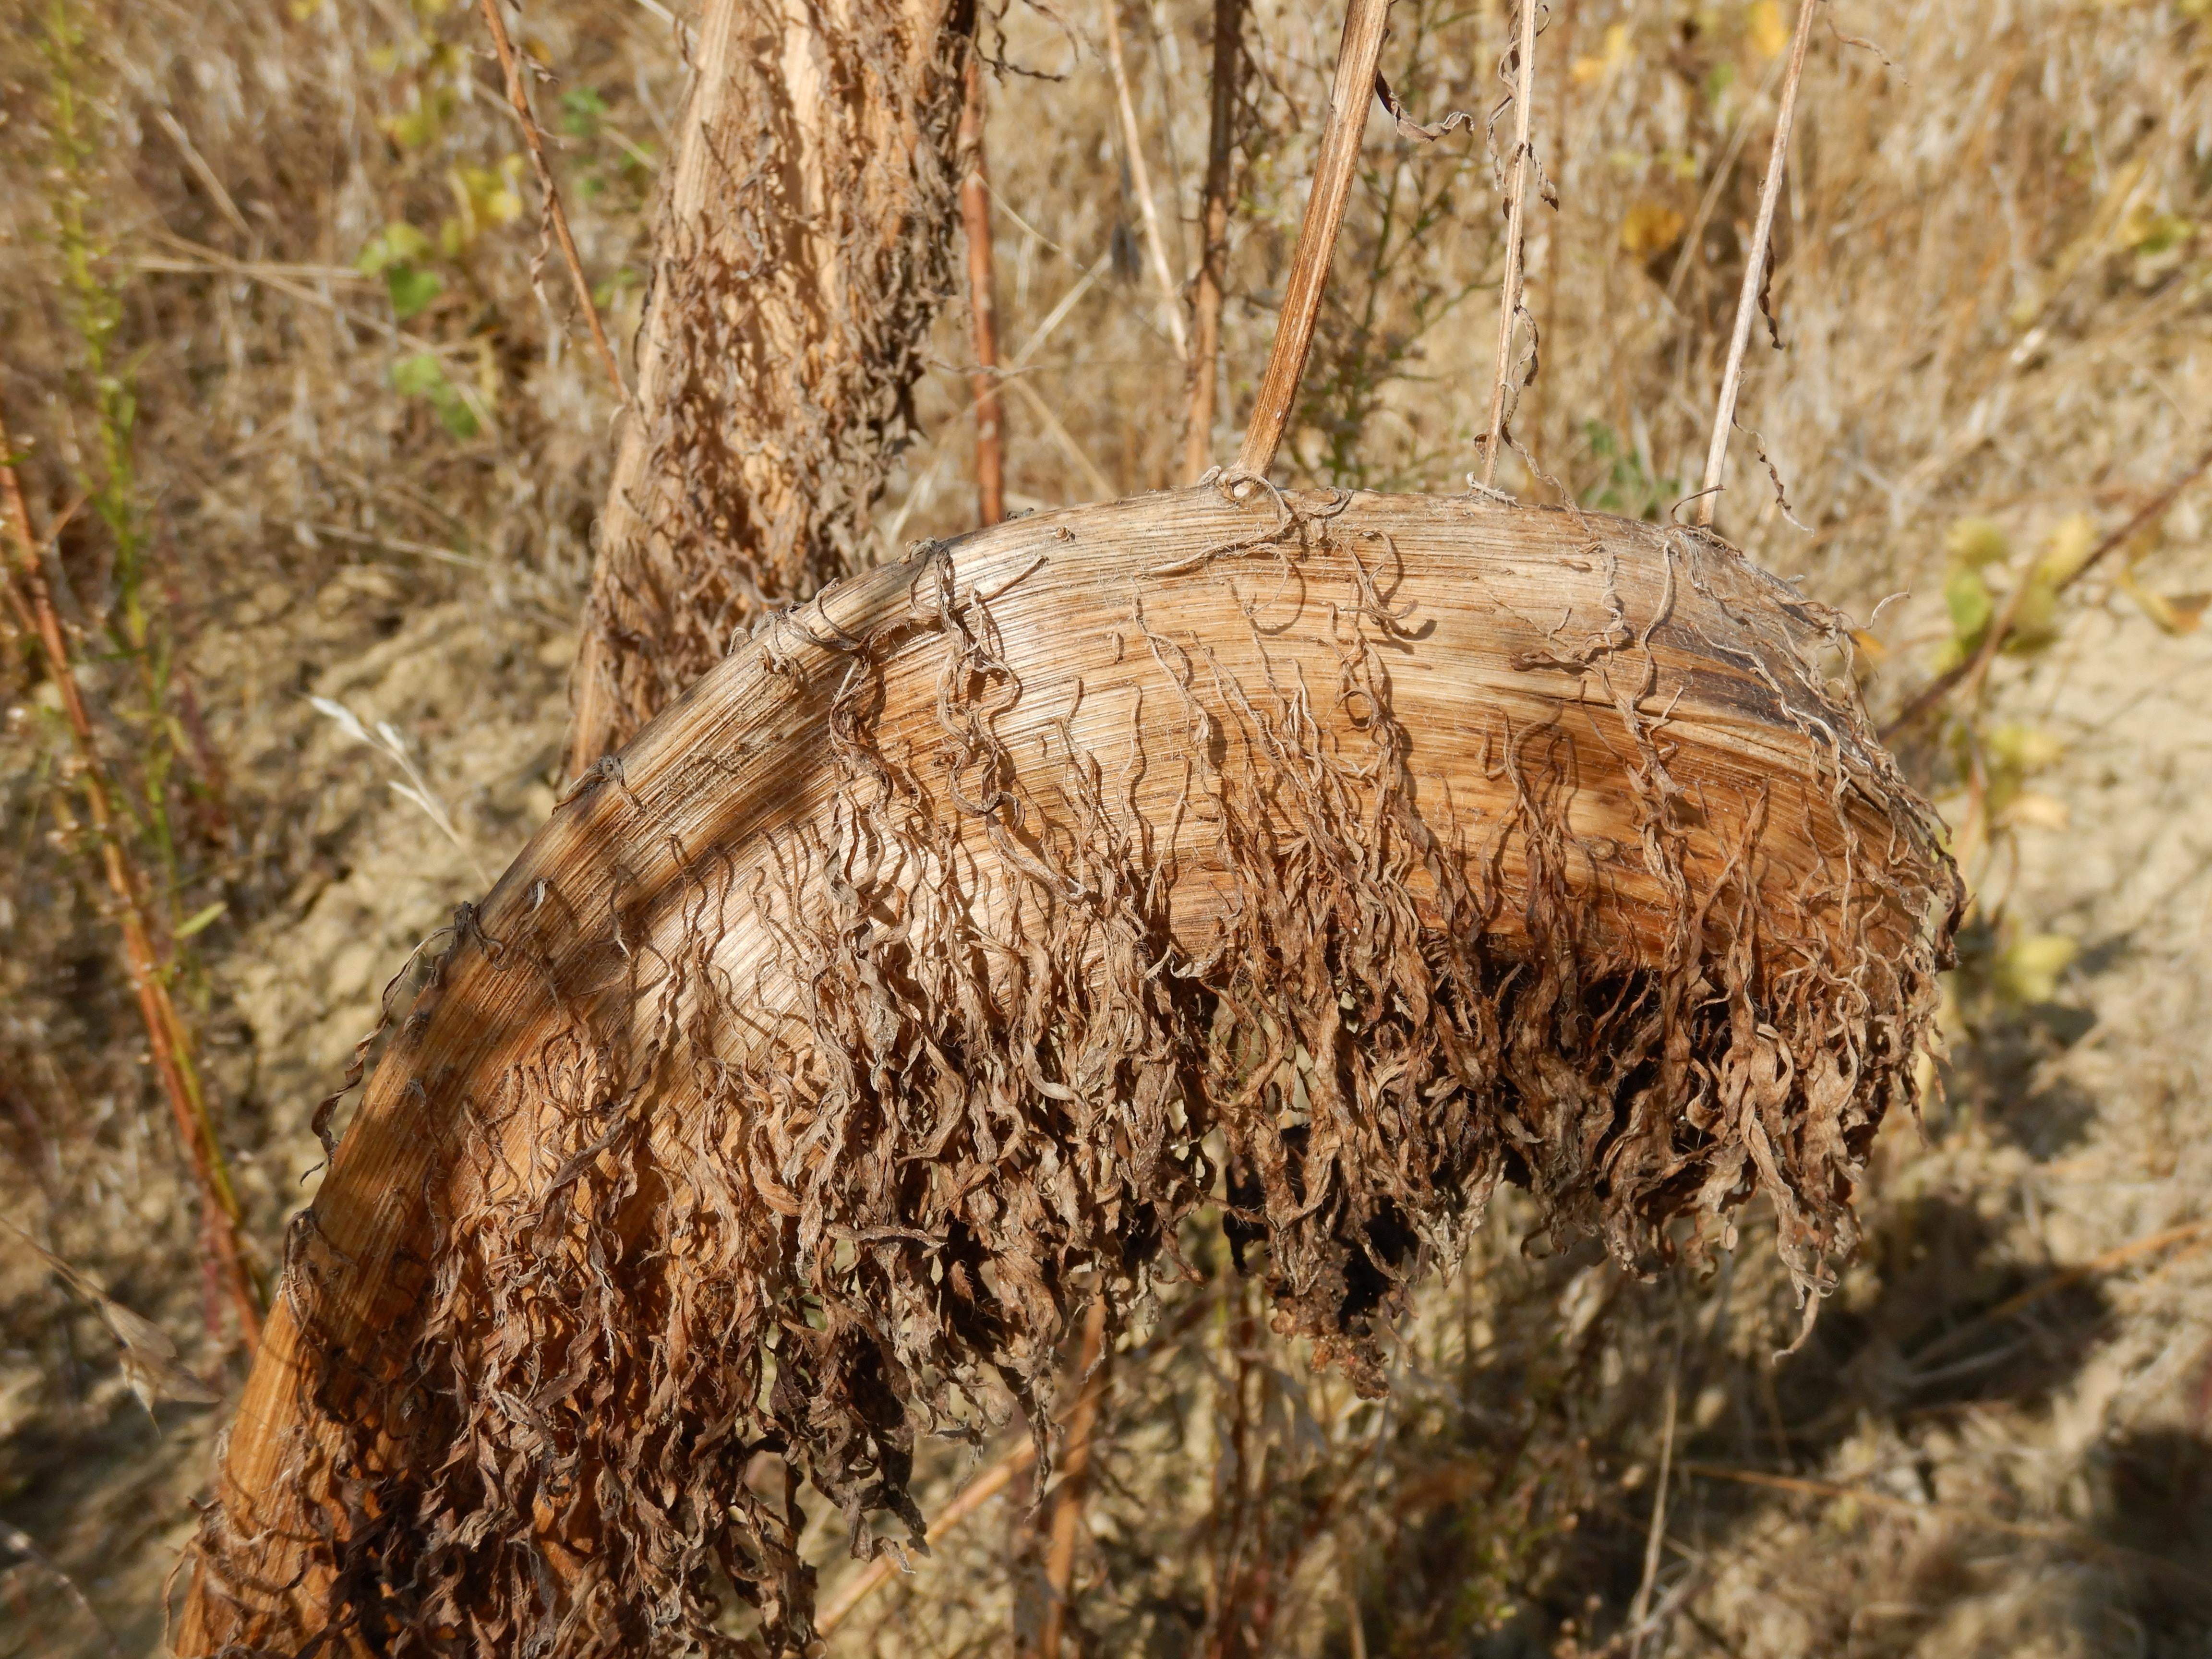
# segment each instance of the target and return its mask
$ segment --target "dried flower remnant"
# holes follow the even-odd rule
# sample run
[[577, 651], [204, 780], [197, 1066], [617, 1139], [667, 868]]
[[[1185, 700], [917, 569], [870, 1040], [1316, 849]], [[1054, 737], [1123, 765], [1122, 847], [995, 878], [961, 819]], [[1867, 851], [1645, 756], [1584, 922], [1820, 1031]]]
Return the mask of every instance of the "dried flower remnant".
[[1211, 488], [1015, 520], [860, 576], [781, 614], [572, 795], [453, 940], [391, 1047], [292, 1246], [282, 1296], [199, 1542], [181, 1650], [296, 1650], [325, 1630], [379, 1652], [434, 1653], [471, 1638], [557, 1654], [713, 1648], [734, 1589], [771, 1652], [809, 1639], [814, 1574], [797, 1553], [806, 1485], [843, 1509], [860, 1553], [921, 1530], [908, 1485], [918, 1432], [987, 1433], [1000, 1382], [1048, 1423], [1068, 1325], [1095, 1285], [1117, 1327], [1152, 1281], [1184, 1274], [1177, 1230], [1222, 1200], [1284, 1328], [1370, 1392], [1383, 1385], [1377, 1334], [1425, 1270], [1453, 1261], [1498, 1182], [1524, 1183], [1557, 1235], [1593, 1233], [1636, 1269], [1730, 1239], [1729, 1212], [1762, 1194], [1800, 1291], [1817, 1299], [1856, 1238], [1850, 1193], [1882, 1114], [1909, 1097], [1955, 893], [1936, 824], [1814, 664], [1841, 624], [1701, 532], [1462, 498], [1228, 495]]

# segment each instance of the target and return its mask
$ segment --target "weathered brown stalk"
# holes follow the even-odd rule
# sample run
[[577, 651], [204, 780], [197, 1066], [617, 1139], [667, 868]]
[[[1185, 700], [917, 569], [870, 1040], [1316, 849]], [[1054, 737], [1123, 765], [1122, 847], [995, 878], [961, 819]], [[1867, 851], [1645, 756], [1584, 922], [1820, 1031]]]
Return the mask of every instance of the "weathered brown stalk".
[[1118, 0], [1102, 0], [1110, 69], [1122, 131], [1125, 152], [1129, 159], [1132, 187], [1136, 195], [1150, 258], [1161, 292], [1161, 311], [1179, 357], [1188, 361], [1188, 345], [1182, 311], [1182, 299], [1165, 250], [1127, 77], [1118, 21]]
[[1099, 1408], [1103, 1390], [1107, 1306], [1103, 1297], [1093, 1303], [1085, 1320], [1074, 1372], [1079, 1392], [1068, 1425], [1068, 1444], [1064, 1471], [1054, 1496], [1047, 1565], [1048, 1597], [1036, 1652], [1038, 1659], [1057, 1659], [1066, 1629], [1075, 1561]]
[[1180, 1231], [1224, 1194], [1282, 1326], [1370, 1392], [1420, 1262], [1451, 1257], [1499, 1180], [1522, 1181], [1555, 1234], [1599, 1233], [1620, 1261], [1647, 1267], [1759, 1195], [1795, 1282], [1817, 1299], [1856, 1237], [1847, 1197], [1882, 1113], [1909, 1097], [1955, 894], [1937, 826], [1821, 670], [1842, 626], [1711, 539], [1670, 527], [1452, 498], [1310, 494], [1235, 501], [1210, 488], [1022, 518], [856, 576], [769, 624], [572, 794], [454, 938], [377, 1068], [294, 1248], [198, 1547], [179, 1651], [296, 1647], [327, 1630], [345, 1650], [414, 1656], [470, 1627], [557, 1658], [708, 1640], [725, 1571], [757, 1602], [771, 1651], [810, 1640], [812, 1571], [795, 1556], [805, 1482], [844, 1508], [862, 1553], [875, 1526], [920, 1527], [905, 1482], [921, 1410], [980, 1421], [1003, 1378], [1036, 1425], [1052, 1421], [1077, 1285], [1097, 1288], [1110, 1335], [1153, 1280], [1181, 1278]]
[[961, 204], [971, 305], [971, 329], [975, 368], [971, 379], [975, 423], [975, 463], [979, 522], [988, 526], [1005, 518], [1003, 411], [1000, 392], [993, 245], [985, 144], [985, 92], [980, 54], [970, 52], [966, 66], [958, 150], [963, 165]]
[[1776, 125], [1735, 318], [1696, 511], [1698, 524], [1709, 526], [1713, 521], [1740, 392], [1745, 357], [1754, 322], [1767, 289], [1773, 221], [1781, 191], [1796, 104], [1814, 21], [1821, 0], [1801, 0], [1787, 68], [1780, 91]]
[[112, 811], [113, 790], [75, 672], [68, 642], [48, 590], [4, 415], [0, 410], [0, 506], [9, 518], [9, 538], [15, 557], [8, 588], [21, 621], [39, 641], [76, 751], [78, 777], [122, 939], [126, 972], [147, 1033], [148, 1047], [201, 1201], [204, 1231], [238, 1318], [242, 1342], [251, 1351], [260, 1340], [262, 1318], [258, 1291], [239, 1243], [240, 1208], [205, 1102], [186, 1030], [173, 1003], [141, 897], [145, 884], [129, 855]]
[[[991, 1499], [1008, 1489], [1036, 1463], [1035, 1440], [1020, 1441], [963, 1489], [931, 1519], [931, 1538], [940, 1540]], [[859, 1605], [899, 1573], [897, 1558], [887, 1554], [877, 1557], [823, 1606], [815, 1620], [817, 1634], [827, 1637], [852, 1615]]]
[[542, 131], [536, 120], [517, 57], [499, 9], [500, 0], [483, 0], [481, 8], [504, 75], [506, 93], [520, 124], [526, 149], [541, 191], [544, 219], [559, 246], [574, 288], [576, 303], [586, 320], [591, 337], [618, 402], [627, 401], [628, 393], [618, 362], [606, 335], [571, 232], [562, 201], [544, 149]]
[[1356, 173], [1358, 151], [1374, 97], [1375, 78], [1390, 0], [1350, 0], [1311, 189], [1285, 286], [1279, 321], [1237, 466], [1241, 477], [1263, 481], [1271, 468], [1291, 416], [1310, 349], [1335, 245]]
[[972, 0], [896, 0], [845, 9], [795, 7], [777, 0], [707, 0], [691, 48], [694, 78], [659, 205], [650, 305], [641, 328], [634, 398], [623, 420], [573, 680], [567, 772], [579, 776], [715, 663], [760, 617], [875, 558], [869, 513], [909, 424], [909, 392], [922, 369], [928, 328], [951, 288], [961, 172], [957, 143]]
[[1243, 64], [1243, 0], [1214, 0], [1208, 155], [1202, 211], [1202, 249], [1194, 289], [1194, 342], [1188, 358], [1183, 483], [1195, 483], [1212, 465], [1212, 437], [1215, 418], [1229, 217], [1233, 182], [1236, 112]]
[[1533, 112], [1533, 71], [1535, 36], [1535, 0], [1520, 0], [1515, 92], [1515, 139], [1507, 185], [1507, 236], [1502, 280], [1495, 367], [1482, 477], [1485, 488], [1493, 484], [1499, 451], [1507, 436], [1507, 405], [1513, 377], [1513, 343], [1522, 310], [1522, 267], [1529, 173], [1533, 159], [1530, 137]]

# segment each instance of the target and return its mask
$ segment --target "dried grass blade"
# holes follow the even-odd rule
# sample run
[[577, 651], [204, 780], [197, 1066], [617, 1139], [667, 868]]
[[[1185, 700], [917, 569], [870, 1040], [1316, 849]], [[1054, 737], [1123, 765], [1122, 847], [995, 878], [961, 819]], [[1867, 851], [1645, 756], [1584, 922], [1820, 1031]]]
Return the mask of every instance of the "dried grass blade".
[[961, 190], [961, 211], [967, 247], [971, 307], [971, 326], [975, 366], [970, 379], [976, 423], [975, 465], [979, 520], [988, 526], [1005, 518], [1003, 409], [1000, 394], [993, 246], [985, 148], [985, 94], [981, 53], [969, 52], [964, 71], [963, 100], [957, 149], [964, 161]]

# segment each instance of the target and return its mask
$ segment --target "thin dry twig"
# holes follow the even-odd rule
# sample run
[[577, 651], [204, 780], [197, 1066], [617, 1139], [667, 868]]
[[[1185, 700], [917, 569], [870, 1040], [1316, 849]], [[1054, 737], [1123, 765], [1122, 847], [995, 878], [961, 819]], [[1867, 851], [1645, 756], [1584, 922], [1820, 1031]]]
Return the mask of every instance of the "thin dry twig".
[[1935, 1340], [1910, 1357], [1910, 1366], [1917, 1371], [1957, 1352], [1975, 1335], [2004, 1322], [2051, 1296], [2087, 1280], [2100, 1277], [2138, 1260], [2212, 1233], [2212, 1221], [2201, 1220], [2168, 1227], [2106, 1250], [2086, 1261], [2057, 1272]]
[[[1036, 1448], [1034, 1436], [1026, 1436], [960, 1491], [932, 1520], [929, 1536], [939, 1541], [1030, 1469], [1035, 1465]], [[824, 1605], [814, 1620], [817, 1634], [826, 1637], [849, 1617], [860, 1604], [902, 1571], [899, 1558], [888, 1553], [873, 1559]], [[1067, 1474], [1071, 1480], [1087, 1463], [1097, 1428], [1097, 1415], [1103, 1382], [1103, 1374], [1079, 1392], [1077, 1402], [1068, 1417]], [[1076, 1375], [1079, 1380], [1094, 1369], [1103, 1339], [1103, 1303], [1094, 1304]]]
[[1093, 1302], [1086, 1318], [1076, 1371], [1082, 1386], [1069, 1423], [1069, 1441], [1064, 1474], [1055, 1491], [1047, 1565], [1049, 1596], [1037, 1651], [1038, 1659], [1057, 1659], [1065, 1632], [1076, 1549], [1097, 1419], [1103, 1389], [1103, 1366], [1107, 1305], [1103, 1297]]
[[1289, 420], [1310, 349], [1336, 238], [1343, 219], [1374, 90], [1375, 74], [1389, 11], [1389, 0], [1350, 0], [1313, 182], [1293, 254], [1278, 326], [1236, 470], [1247, 480], [1264, 480], [1273, 463]]
[[1648, 1528], [1641, 1580], [1628, 1617], [1636, 1632], [1631, 1650], [1631, 1659], [1638, 1659], [1647, 1632], [1652, 1595], [1662, 1557], [1678, 1412], [1678, 1395], [1680, 1345], [1677, 1340], [1671, 1358], [1664, 1392], [1664, 1425], [1659, 1468]]
[[976, 421], [975, 465], [979, 520], [983, 526], [999, 523], [1005, 518], [1003, 412], [1000, 396], [993, 247], [984, 141], [985, 95], [980, 53], [971, 51], [966, 62], [958, 150], [964, 161], [960, 200], [968, 258], [975, 368], [970, 379]]
[[40, 1547], [30, 1535], [5, 1521], [0, 1521], [0, 1545], [17, 1553], [59, 1583], [64, 1593], [99, 1633], [106, 1650], [119, 1658], [123, 1651], [113, 1633], [75, 1579]]
[[1686, 230], [1667, 284], [1664, 295], [1670, 305], [1676, 301], [1720, 197], [1733, 177], [1759, 110], [1773, 89], [1776, 79], [1787, 68], [1787, 57], [1778, 57], [1770, 65], [1754, 96], [1747, 100], [1738, 116], [1722, 156]]
[[1215, 417], [1226, 246], [1236, 135], [1235, 120], [1243, 53], [1242, 35], [1245, 0], [1214, 0], [1208, 155], [1202, 216], [1202, 246], [1194, 293], [1194, 343], [1188, 362], [1184, 471], [1186, 483], [1194, 483], [1212, 465], [1211, 438]]
[[543, 144], [542, 131], [534, 118], [517, 56], [499, 10], [499, 0], [482, 0], [481, 7], [505, 76], [507, 95], [520, 121], [526, 145], [543, 195], [544, 216], [560, 247], [574, 287], [578, 305], [587, 321], [592, 339], [619, 403], [628, 403], [628, 392], [618, 362], [605, 334]]
[[1698, 525], [1711, 525], [1741, 388], [1742, 371], [1755, 313], [1761, 308], [1769, 280], [1772, 224], [1778, 201], [1803, 65], [1820, 0], [1802, 0], [1783, 82], [1771, 148], [1738, 302], [1696, 511]]
[[242, 1212], [210, 1115], [185, 1027], [174, 1006], [140, 894], [143, 885], [113, 821], [114, 787], [107, 774], [75, 672], [68, 644], [48, 590], [3, 412], [0, 412], [0, 501], [8, 514], [15, 568], [8, 585], [12, 604], [28, 631], [38, 637], [77, 752], [78, 775], [122, 935], [126, 969], [147, 1033], [149, 1048], [203, 1202], [204, 1231], [236, 1310], [243, 1344], [250, 1351], [258, 1343], [261, 1328], [260, 1297], [238, 1240]]
[[16, 1235], [70, 1290], [92, 1305], [116, 1342], [125, 1381], [150, 1417], [157, 1401], [165, 1398], [195, 1405], [220, 1403], [222, 1393], [184, 1364], [173, 1340], [163, 1328], [112, 1298], [98, 1283], [11, 1222], [0, 1218], [0, 1224]]
[[1535, 34], [1535, 0], [1521, 0], [1515, 100], [1515, 142], [1507, 195], [1508, 226], [1504, 273], [1502, 281], [1495, 369], [1482, 479], [1486, 489], [1493, 483], [1499, 448], [1505, 437], [1506, 406], [1512, 375], [1512, 344], [1520, 309], [1533, 97], [1533, 65]]
[[1064, 454], [1083, 474], [1101, 501], [1111, 499], [1118, 494], [1112, 483], [1027, 380], [1010, 378], [1004, 382], [1021, 396], [1048, 434]]
[[[941, 1540], [1034, 1465], [1036, 1455], [1035, 1439], [1025, 1437], [955, 1496], [934, 1518], [930, 1530], [933, 1539]], [[850, 1616], [860, 1603], [901, 1571], [896, 1556], [888, 1553], [877, 1557], [823, 1606], [814, 1621], [817, 1633], [825, 1638]]]
[[[2033, 579], [2032, 571], [2021, 577], [2002, 612], [1993, 620], [1977, 653], [1934, 678], [1879, 734], [1884, 744], [1892, 744], [1940, 704], [1960, 682], [1970, 679], [1978, 689], [2006, 641]], [[2052, 586], [2053, 593], [2063, 593], [2115, 550], [2129, 544], [2167, 511], [2184, 491], [2212, 467], [2212, 447], [2209, 447], [2118, 529], [2106, 537], [2073, 571]]]
[[1180, 291], [1167, 258], [1127, 75], [1118, 21], [1118, 0], [1103, 0], [1103, 7], [1109, 61], [1127, 155], [1152, 265], [1161, 290], [1163, 312], [1179, 357], [1188, 360], [1189, 349], [1182, 313]]

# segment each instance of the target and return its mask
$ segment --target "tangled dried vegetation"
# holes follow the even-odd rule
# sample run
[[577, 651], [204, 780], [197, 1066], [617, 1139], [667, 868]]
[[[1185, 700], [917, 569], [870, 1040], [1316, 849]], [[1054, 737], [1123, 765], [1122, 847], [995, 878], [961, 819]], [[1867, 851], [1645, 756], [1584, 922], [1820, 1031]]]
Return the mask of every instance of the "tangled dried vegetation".
[[1156, 1283], [1187, 1278], [1186, 1224], [1218, 1194], [1238, 1252], [1260, 1245], [1276, 1327], [1380, 1393], [1380, 1335], [1427, 1264], [1449, 1264], [1500, 1180], [1527, 1186], [1553, 1236], [1595, 1232], [1632, 1269], [1733, 1236], [1726, 1214], [1761, 1194], [1802, 1296], [1825, 1295], [1856, 1237], [1848, 1200], [1875, 1128], [1910, 1079], [1954, 920], [1955, 880], [1934, 823], [1818, 669], [1841, 636], [1832, 617], [1698, 534], [1462, 500], [1358, 496], [1240, 508], [1206, 490], [1033, 518], [926, 551], [781, 616], [582, 787], [453, 935], [293, 1237], [283, 1292], [202, 1542], [185, 1650], [291, 1649], [325, 1626], [393, 1654], [476, 1645], [584, 1654], [720, 1645], [722, 1576], [758, 1607], [771, 1652], [809, 1639], [813, 1567], [799, 1556], [802, 1480], [832, 1498], [863, 1554], [876, 1512], [921, 1533], [909, 1487], [917, 1431], [981, 1440], [1004, 1385], [1042, 1432], [1072, 1311], [1103, 1296], [1118, 1326]]
[[[1716, 1275], [1617, 1292], [1588, 1245], [1550, 1254], [1510, 1185], [1462, 1243], [1466, 1269], [1376, 1305], [1392, 1393], [1364, 1402], [1268, 1329], [1210, 1218], [1162, 1237], [1205, 1285], [1106, 1283], [1135, 1328], [1104, 1368], [1109, 1387], [1078, 1556], [1072, 1636], [1099, 1651], [2058, 1656], [2200, 1650], [2212, 1299], [2208, 1299], [2200, 485], [1903, 756], [1984, 893], [1948, 981], [1948, 1097], [1876, 1147], [1866, 1239], [1806, 1351], [1777, 1369], [1796, 1318], [1755, 1198]], [[565, 714], [561, 693], [613, 457], [598, 367], [533, 287], [528, 184], [465, 7], [21, 4], [1, 40], [7, 401], [74, 637], [98, 637], [133, 592], [169, 675], [159, 708], [139, 698], [131, 648], [89, 653], [82, 677], [112, 764], [175, 825], [159, 907], [258, 1255], [283, 1255], [310, 1121], [408, 950], [520, 848], [554, 801]], [[1893, 708], [1922, 673], [1972, 653], [2008, 585], [2150, 498], [2201, 441], [2193, 412], [2212, 406], [2212, 37], [2195, 3], [1837, 8], [1814, 40], [1771, 290], [1791, 349], [1771, 372], [1755, 354], [1744, 413], [1813, 527], [1800, 536], [1740, 441], [1720, 522], [1767, 567], [1867, 622], [1856, 665]], [[1659, 517], [1695, 474], [1790, 9], [1581, 0], [1555, 8], [1537, 62], [1536, 132], [1561, 208], [1531, 214], [1529, 306], [1545, 349], [1516, 428], [1565, 489], [1504, 479], [1536, 497]], [[34, 665], [11, 644], [5, 676], [0, 1170], [10, 1212], [180, 1343], [187, 1364], [238, 1381]], [[1024, 70], [993, 78], [993, 185], [1017, 511], [1157, 487], [1180, 475], [1177, 380], [1151, 289], [1126, 281], [1139, 216], [1096, 33], [1083, 7], [1009, 11], [1006, 53]], [[152, 1651], [159, 1589], [209, 1492], [210, 1417], [161, 1407], [156, 1443], [86, 1305], [0, 1243], [0, 1653]], [[1455, 489], [1480, 451], [1499, 248], [1486, 157], [1461, 141], [1392, 142], [1378, 128], [1285, 460], [1299, 482]], [[516, 20], [588, 269], [624, 342], [637, 332], [655, 195], [693, 49], [654, 6], [532, 5]], [[1272, 325], [1334, 15], [1260, 4], [1237, 111], [1218, 456], [1241, 416]], [[997, 1651], [1048, 1595], [1038, 1544], [1019, 1519], [939, 1541], [915, 1588], [876, 1601], [837, 1648], [901, 1655]], [[914, 428], [880, 501], [854, 496], [836, 557], [890, 560], [970, 524], [964, 318], [947, 317], [914, 392]], [[1134, 101], [1171, 251], [1188, 256], [1211, 6], [1180, 0], [1123, 7]], [[1391, 82], [1419, 118], [1487, 106], [1509, 9], [1400, 0], [1385, 59]], [[629, 1238], [622, 1174], [689, 1165], [648, 1134], [580, 1168], [552, 1239]], [[605, 996], [624, 975], [711, 1011], [753, 998], [706, 977], [703, 954], [631, 961], [612, 905], [573, 934], [608, 950]], [[1342, 782], [1389, 734], [1332, 720], [1335, 647], [1309, 653], [1326, 782], [1371, 807], [1385, 775]], [[1020, 604], [963, 574], [951, 605], [978, 647], [1020, 665]], [[85, 155], [73, 174], [56, 160], [58, 16], [81, 29]], [[1381, 550], [1321, 541], [1296, 553], [1346, 596], [1395, 693], [1405, 648], [1370, 621], [1346, 561]], [[913, 1443], [916, 1504], [941, 1510], [972, 1461], [960, 1439]], [[839, 1292], [914, 1242], [832, 1244], [807, 1269]], [[794, 1541], [833, 1589], [847, 1540], [835, 1507]], [[956, 814], [974, 869], [1057, 892]], [[907, 648], [933, 665], [957, 642], [927, 590]], [[743, 1472], [768, 1538], [792, 1542], [768, 1464]], [[73, 279], [57, 224], [75, 191], [94, 235]], [[1256, 1060], [1188, 1030], [1198, 1081]], [[1436, 830], [1419, 762], [1430, 732], [1403, 719], [1418, 821]], [[787, 641], [833, 699], [854, 659]], [[556, 1250], [548, 1314], [598, 1286]], [[1193, 694], [1229, 737], [1253, 717], [1195, 676]], [[750, 894], [697, 878], [735, 939]], [[1312, 1111], [1310, 1044], [1288, 1060], [1292, 1114]], [[153, 577], [118, 578], [117, 502]], [[305, 693], [395, 741], [350, 744]], [[1012, 1407], [1009, 1394], [938, 1423], [964, 1434]], [[653, 1042], [635, 1031], [588, 1053], [641, 1066]], [[88, 369], [83, 319], [107, 329], [107, 379]], [[1277, 719], [1265, 673], [1236, 681], [1254, 714]], [[777, 906], [848, 842], [763, 890]], [[1077, 1271], [1050, 1288], [1055, 1316], [1094, 1291]], [[1273, 553], [1239, 577], [1255, 602], [1273, 592]], [[1153, 662], [1149, 719], [1185, 695]], [[690, 1258], [623, 1257], [673, 1286]], [[563, 812], [613, 814], [611, 777]], [[416, 1556], [400, 1580], [428, 1592], [447, 1568]], [[782, 939], [851, 963], [855, 939]]]

